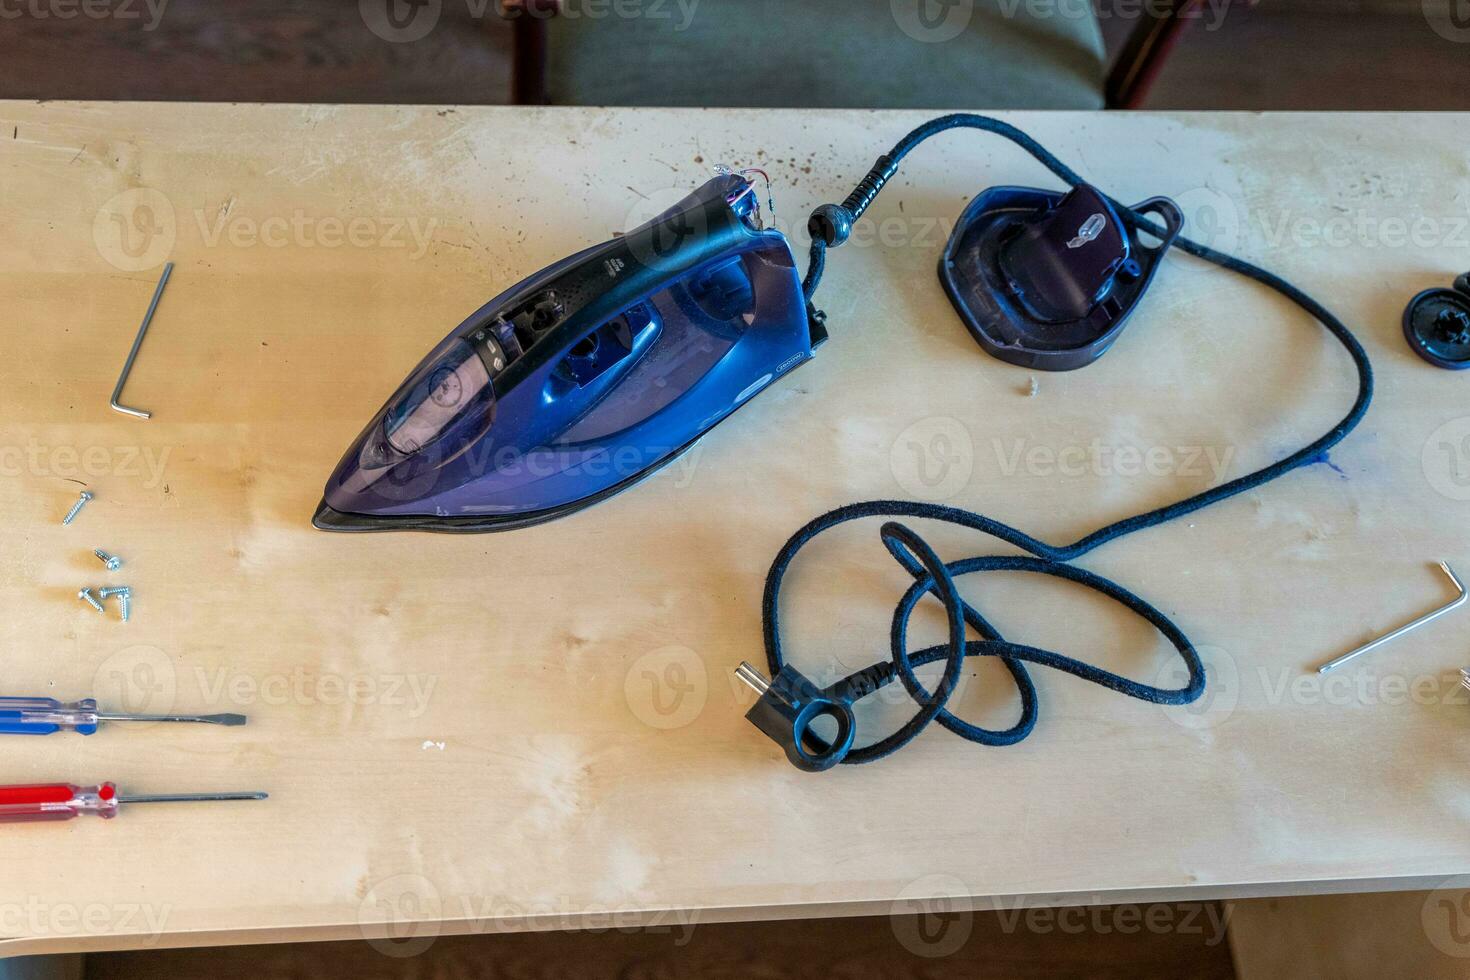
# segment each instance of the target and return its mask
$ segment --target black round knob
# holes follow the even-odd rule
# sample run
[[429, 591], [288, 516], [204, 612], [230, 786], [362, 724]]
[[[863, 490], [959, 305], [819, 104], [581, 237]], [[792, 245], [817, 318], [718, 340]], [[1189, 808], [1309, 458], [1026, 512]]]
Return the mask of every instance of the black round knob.
[[1470, 368], [1470, 274], [1458, 278], [1455, 289], [1432, 289], [1419, 293], [1408, 305], [1403, 318], [1403, 331], [1410, 346], [1421, 358], [1438, 367], [1455, 370]]

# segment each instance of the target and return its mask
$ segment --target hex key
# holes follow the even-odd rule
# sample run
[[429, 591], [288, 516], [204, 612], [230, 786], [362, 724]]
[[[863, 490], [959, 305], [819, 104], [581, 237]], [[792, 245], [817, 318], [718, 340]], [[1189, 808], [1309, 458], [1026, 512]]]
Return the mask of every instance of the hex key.
[[165, 288], [171, 275], [174, 263], [168, 262], [164, 267], [162, 274], [128, 355], [110, 400], [110, 407], [119, 412], [143, 419], [151, 418], [150, 412], [121, 405], [119, 400]]
[[1458, 597], [1448, 604], [1413, 621], [1352, 651], [1322, 665], [1317, 669], [1319, 673], [1324, 674], [1378, 647], [1388, 643], [1438, 618], [1463, 604], [1470, 595], [1447, 563], [1440, 561], [1439, 567], [1449, 579], [1459, 593]]

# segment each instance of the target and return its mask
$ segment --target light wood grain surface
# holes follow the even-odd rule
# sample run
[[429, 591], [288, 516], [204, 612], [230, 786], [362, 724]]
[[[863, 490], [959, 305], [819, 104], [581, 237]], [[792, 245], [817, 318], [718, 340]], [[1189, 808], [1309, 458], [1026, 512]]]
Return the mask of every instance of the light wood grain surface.
[[[645, 218], [724, 162], [770, 169], [783, 228], [834, 199], [923, 114], [0, 103], [0, 332], [0, 595], [6, 692], [98, 697], [114, 708], [247, 711], [241, 730], [114, 726], [95, 736], [0, 740], [0, 781], [113, 779], [132, 791], [265, 789], [270, 802], [131, 809], [114, 821], [9, 827], [0, 836], [0, 950], [14, 952], [703, 921], [899, 911], [937, 895], [994, 907], [1423, 887], [1470, 869], [1467, 705], [1452, 675], [1470, 656], [1459, 621], [1437, 623], [1324, 688], [1309, 667], [1448, 598], [1431, 561], [1470, 562], [1470, 379], [1428, 367], [1405, 348], [1397, 323], [1408, 296], [1463, 272], [1470, 252], [1463, 117], [1013, 114], [1011, 118], [1118, 197], [1177, 196], [1200, 232], [1300, 282], [1356, 328], [1379, 370], [1379, 397], [1365, 425], [1326, 462], [1180, 523], [1112, 544], [1084, 561], [1175, 615], [1211, 665], [1209, 701], [1167, 710], [1038, 670], [1043, 715], [1035, 736], [1014, 749], [982, 749], [935, 729], [891, 761], [813, 777], [797, 772], [742, 717], [750, 698], [730, 677], [740, 659], [760, 660], [758, 591], [770, 558], [791, 531], [822, 509], [860, 498], [917, 496], [976, 508], [1056, 542], [1267, 463], [1325, 431], [1352, 401], [1351, 365], [1324, 332], [1270, 293], [1189, 260], [1171, 261], [1118, 348], [1086, 372], [1037, 378], [982, 355], [954, 317], [932, 271], [946, 232], [968, 198], [991, 184], [1052, 184], [1015, 148], [976, 134], [949, 134], [910, 159], [855, 242], [833, 255], [820, 297], [834, 337], [813, 363], [755, 401], [683, 460], [643, 486], [563, 522], [500, 536], [332, 536], [308, 525], [325, 477], [351, 438], [426, 349], [484, 300], [527, 272]], [[810, 676], [827, 678], [884, 657], [888, 618], [906, 579], [864, 526], [814, 545], [790, 578], [789, 652]], [[966, 587], [1012, 638], [1083, 655], [1136, 677], [1178, 682], [1165, 646], [1142, 625], [1070, 587], [998, 576]], [[107, 397], [165, 258], [178, 265], [124, 400], [156, 413], [145, 423], [109, 411]], [[1002, 671], [974, 668], [956, 702], [966, 716], [1000, 726], [1016, 709]], [[133, 622], [95, 615], [75, 590], [119, 579], [134, 586]], [[905, 716], [896, 692], [861, 712], [868, 738]], [[994, 550], [976, 536], [929, 528], [947, 556]], [[82, 481], [97, 495], [72, 527], [59, 524]], [[90, 555], [96, 546], [125, 557], [114, 577]], [[916, 622], [916, 642], [941, 634], [933, 612]]]

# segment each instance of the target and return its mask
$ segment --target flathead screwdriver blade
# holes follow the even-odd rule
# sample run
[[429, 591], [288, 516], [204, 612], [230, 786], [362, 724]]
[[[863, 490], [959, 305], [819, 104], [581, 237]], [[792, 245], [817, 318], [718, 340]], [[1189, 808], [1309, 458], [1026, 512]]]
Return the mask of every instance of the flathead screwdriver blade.
[[268, 799], [268, 792], [231, 792], [227, 793], [178, 794], [120, 795], [116, 798], [122, 803], [204, 802], [221, 801], [262, 800]]
[[221, 713], [205, 715], [160, 715], [113, 713], [98, 713], [98, 721], [166, 722], [173, 723], [195, 723], [212, 724], [230, 727], [241, 726], [247, 723], [247, 716], [236, 713]]

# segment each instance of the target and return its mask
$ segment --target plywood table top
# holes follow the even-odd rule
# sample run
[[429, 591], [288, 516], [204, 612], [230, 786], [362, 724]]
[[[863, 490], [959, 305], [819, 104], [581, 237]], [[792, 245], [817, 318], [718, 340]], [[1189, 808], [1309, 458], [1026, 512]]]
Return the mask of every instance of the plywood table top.
[[[976, 509], [1057, 542], [1264, 465], [1325, 432], [1352, 402], [1352, 365], [1324, 330], [1259, 286], [1172, 256], [1116, 350], [1084, 372], [1037, 377], [981, 354], [957, 320], [933, 273], [938, 252], [965, 202], [989, 185], [1055, 183], [1015, 147], [975, 133], [949, 133], [911, 157], [854, 242], [832, 255], [820, 294], [833, 337], [813, 362], [759, 397], [676, 464], [636, 489], [560, 522], [500, 536], [330, 535], [309, 525], [326, 476], [355, 433], [425, 351], [470, 311], [520, 277], [649, 216], [726, 162], [770, 171], [781, 227], [799, 230], [813, 205], [839, 199], [919, 113], [0, 103], [0, 335], [0, 599], [5, 693], [98, 698], [113, 709], [247, 712], [243, 729], [115, 725], [94, 736], [0, 739], [0, 782], [113, 780], [136, 793], [263, 789], [269, 802], [136, 808], [114, 820], [6, 827], [0, 835], [0, 953], [360, 936], [410, 941], [455, 932], [901, 911], [936, 895], [984, 907], [1427, 887], [1470, 869], [1470, 706], [1457, 684], [1468, 620], [1445, 619], [1324, 685], [1311, 667], [1450, 598], [1433, 562], [1470, 563], [1470, 378], [1431, 368], [1406, 349], [1398, 321], [1410, 295], [1464, 273], [1470, 248], [1466, 120], [1419, 115], [1007, 114], [1088, 177], [1122, 200], [1174, 195], [1202, 235], [1299, 282], [1355, 328], [1378, 370], [1378, 398], [1364, 425], [1321, 464], [1177, 523], [1110, 544], [1080, 563], [1134, 589], [1174, 617], [1205, 652], [1212, 688], [1193, 708], [1159, 708], [1038, 669], [1042, 716], [1035, 735], [1014, 748], [982, 749], [935, 728], [890, 761], [813, 776], [798, 772], [742, 718], [752, 700], [730, 673], [741, 660], [761, 661], [759, 595], [767, 565], [790, 532], [827, 507], [867, 498], [924, 498]], [[886, 657], [888, 618], [906, 580], [867, 524], [815, 544], [792, 572], [786, 612], [790, 657], [813, 677], [832, 677]], [[1068, 586], [996, 576], [964, 586], [1011, 638], [1083, 656], [1141, 679], [1177, 684], [1179, 670], [1147, 627]], [[177, 266], [124, 398], [155, 414], [143, 422], [110, 411], [107, 398], [164, 261]], [[994, 664], [975, 664], [954, 704], [967, 718], [1002, 727], [1016, 712], [1012, 687]], [[117, 580], [133, 586], [133, 621], [95, 615], [75, 591]], [[861, 711], [864, 739], [887, 730], [909, 710], [896, 689]], [[1004, 550], [975, 534], [925, 527], [947, 557]], [[84, 483], [97, 495], [70, 528], [59, 521]], [[916, 618], [916, 642], [942, 635], [932, 609]], [[98, 546], [126, 560], [113, 576], [90, 553]]]

